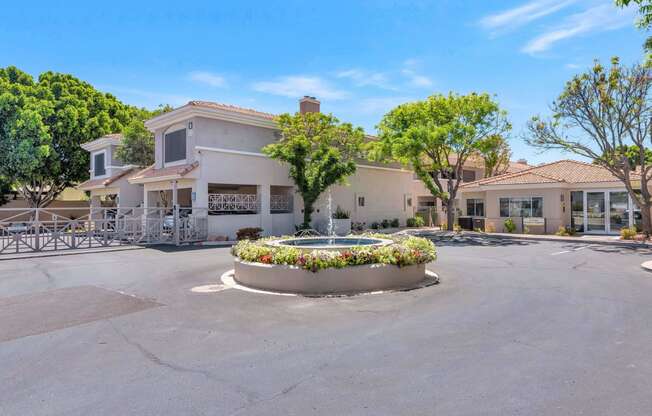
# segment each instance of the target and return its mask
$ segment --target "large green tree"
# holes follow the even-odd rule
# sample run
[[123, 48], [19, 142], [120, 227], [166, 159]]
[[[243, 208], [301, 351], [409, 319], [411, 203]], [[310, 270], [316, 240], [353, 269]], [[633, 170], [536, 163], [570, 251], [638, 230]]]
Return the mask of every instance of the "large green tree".
[[[620, 7], [626, 7], [634, 4], [638, 6], [639, 18], [637, 21], [637, 26], [642, 29], [649, 30], [652, 26], [652, 0], [615, 0], [616, 5]], [[652, 37], [648, 37], [643, 46], [647, 54], [648, 63], [650, 63], [650, 59], [652, 54]]]
[[648, 66], [638, 65], [623, 67], [615, 57], [609, 69], [596, 62], [590, 70], [571, 79], [557, 100], [551, 105], [552, 115], [548, 120], [536, 116], [527, 124], [530, 135], [527, 139], [529, 144], [542, 149], [560, 149], [590, 159], [596, 164], [606, 169], [623, 182], [632, 199], [641, 211], [643, 231], [648, 234], [652, 233], [652, 221], [651, 217], [652, 199], [648, 186], [652, 178], [652, 159], [649, 148], [652, 136], [652, 71]]
[[[150, 165], [154, 163], [154, 151], [155, 146], [154, 135], [145, 127], [143, 119], [134, 119], [123, 129], [123, 139], [117, 151], [117, 157], [126, 164], [130, 164], [142, 167]], [[174, 110], [171, 106], [166, 105], [162, 105], [150, 114], [151, 117]]]
[[489, 94], [476, 94], [460, 95], [451, 93], [447, 95], [433, 95], [424, 100], [402, 104], [387, 113], [379, 124], [380, 140], [371, 145], [371, 156], [379, 160], [389, 158], [396, 160], [413, 169], [417, 175], [434, 197], [440, 198], [446, 209], [448, 230], [453, 230], [454, 220], [454, 203], [463, 175], [463, 166], [470, 157], [477, 157], [481, 149], [487, 152], [493, 136], [506, 133], [511, 127], [506, 118], [506, 114]]
[[303, 228], [310, 227], [311, 217], [314, 211], [314, 205], [320, 195], [332, 185], [342, 182], [356, 171], [356, 157], [360, 156], [361, 147], [364, 140], [364, 130], [347, 123], [341, 123], [333, 116], [320, 113], [293, 114], [281, 114], [277, 120], [281, 135], [278, 141], [264, 147], [263, 152], [272, 158], [287, 164], [289, 168], [289, 174], [303, 200], [304, 210]]
[[96, 90], [89, 84], [67, 74], [45, 72], [36, 79], [14, 67], [0, 68], [0, 175], [11, 178], [16, 188], [26, 199], [32, 207], [48, 206], [65, 188], [88, 178], [89, 156], [79, 145], [109, 133], [120, 132], [131, 120], [147, 118], [149, 114], [146, 110], [124, 105], [113, 96]]
[[484, 177], [491, 177], [506, 173], [509, 169], [511, 156], [512, 155], [510, 146], [506, 138], [499, 134], [495, 134], [487, 137], [478, 147], [478, 155], [482, 158], [484, 167]]

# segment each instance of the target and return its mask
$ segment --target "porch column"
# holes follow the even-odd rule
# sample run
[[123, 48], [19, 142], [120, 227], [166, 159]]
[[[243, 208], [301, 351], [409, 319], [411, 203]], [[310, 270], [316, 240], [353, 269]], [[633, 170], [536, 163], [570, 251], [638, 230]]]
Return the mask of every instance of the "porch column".
[[175, 181], [172, 181], [172, 206], [173, 208], [177, 206], [178, 204], [178, 183], [175, 179]]
[[259, 215], [261, 220], [261, 224], [260, 226], [263, 230], [264, 235], [273, 235], [273, 226], [270, 201], [271, 197], [271, 188], [269, 184], [258, 185]]

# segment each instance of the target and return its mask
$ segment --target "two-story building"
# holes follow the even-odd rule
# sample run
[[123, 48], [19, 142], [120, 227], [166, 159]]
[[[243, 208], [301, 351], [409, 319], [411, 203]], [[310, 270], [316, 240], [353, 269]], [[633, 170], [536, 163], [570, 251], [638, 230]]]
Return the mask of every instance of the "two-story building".
[[77, 188], [84, 191], [89, 191], [91, 207], [137, 207], [143, 203], [143, 187], [136, 184], [129, 183], [128, 178], [138, 171], [137, 167], [123, 163], [117, 156], [117, 149], [123, 137], [121, 134], [109, 134], [87, 143], [82, 144], [81, 147], [90, 153], [90, 179], [80, 184]]

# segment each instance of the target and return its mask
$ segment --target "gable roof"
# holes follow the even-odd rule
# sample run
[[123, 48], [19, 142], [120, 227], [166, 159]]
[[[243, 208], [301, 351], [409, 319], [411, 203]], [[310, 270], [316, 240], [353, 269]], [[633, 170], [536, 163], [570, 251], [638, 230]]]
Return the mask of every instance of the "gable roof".
[[91, 151], [98, 150], [106, 147], [110, 145], [119, 145], [124, 136], [120, 133], [113, 133], [111, 134], [107, 134], [95, 139], [81, 144], [82, 148], [90, 152]]
[[[570, 184], [620, 182], [620, 180], [604, 168], [593, 164], [572, 160], [562, 160], [524, 169], [519, 171], [482, 179], [461, 185], [462, 188], [468, 188], [480, 186], [501, 185], [520, 185], [550, 183]], [[633, 179], [641, 176], [636, 173], [632, 173]]]
[[214, 102], [194, 100], [193, 101], [189, 101], [187, 105], [191, 106], [208, 108], [219, 109], [225, 111], [234, 112], [243, 114], [252, 115], [268, 119], [273, 120], [277, 117], [275, 114], [264, 112], [252, 109], [233, 105]]
[[87, 190], [101, 188], [105, 188], [113, 183], [129, 174], [134, 172], [135, 168], [129, 168], [131, 169], [126, 169], [110, 177], [106, 178], [94, 179], [88, 180], [78, 185], [77, 188], [81, 190]]
[[199, 166], [199, 162], [195, 161], [193, 163], [157, 169], [152, 165], [138, 172], [133, 176], [129, 178], [129, 183], [140, 183], [153, 182], [166, 179], [178, 179], [182, 178]]

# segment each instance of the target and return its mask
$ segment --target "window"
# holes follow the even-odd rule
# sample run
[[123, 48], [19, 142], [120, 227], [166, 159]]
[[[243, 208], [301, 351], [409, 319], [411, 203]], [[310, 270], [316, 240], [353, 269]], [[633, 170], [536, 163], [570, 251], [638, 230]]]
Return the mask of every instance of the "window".
[[499, 198], [500, 212], [500, 217], [543, 217], [542, 211], [543, 207], [543, 197], [519, 197], [517, 198]]
[[466, 203], [467, 205], [467, 216], [484, 217], [484, 199], [467, 199]]
[[93, 168], [94, 176], [96, 177], [103, 176], [106, 174], [105, 163], [105, 152], [101, 152], [93, 155]]
[[363, 196], [358, 196], [357, 201], [358, 199], [358, 206], [360, 207], [364, 207], [365, 205], [365, 197]]
[[476, 180], [476, 172], [472, 170], [463, 170], [462, 177], [462, 181], [465, 182], [472, 182]]
[[441, 173], [441, 178], [444, 179], [448, 179], [453, 180], [457, 179], [456, 176], [456, 172], [452, 170], [448, 171], [446, 170], [442, 170]]
[[182, 129], [164, 135], [164, 162], [167, 163], [179, 161], [186, 159], [186, 129]]

